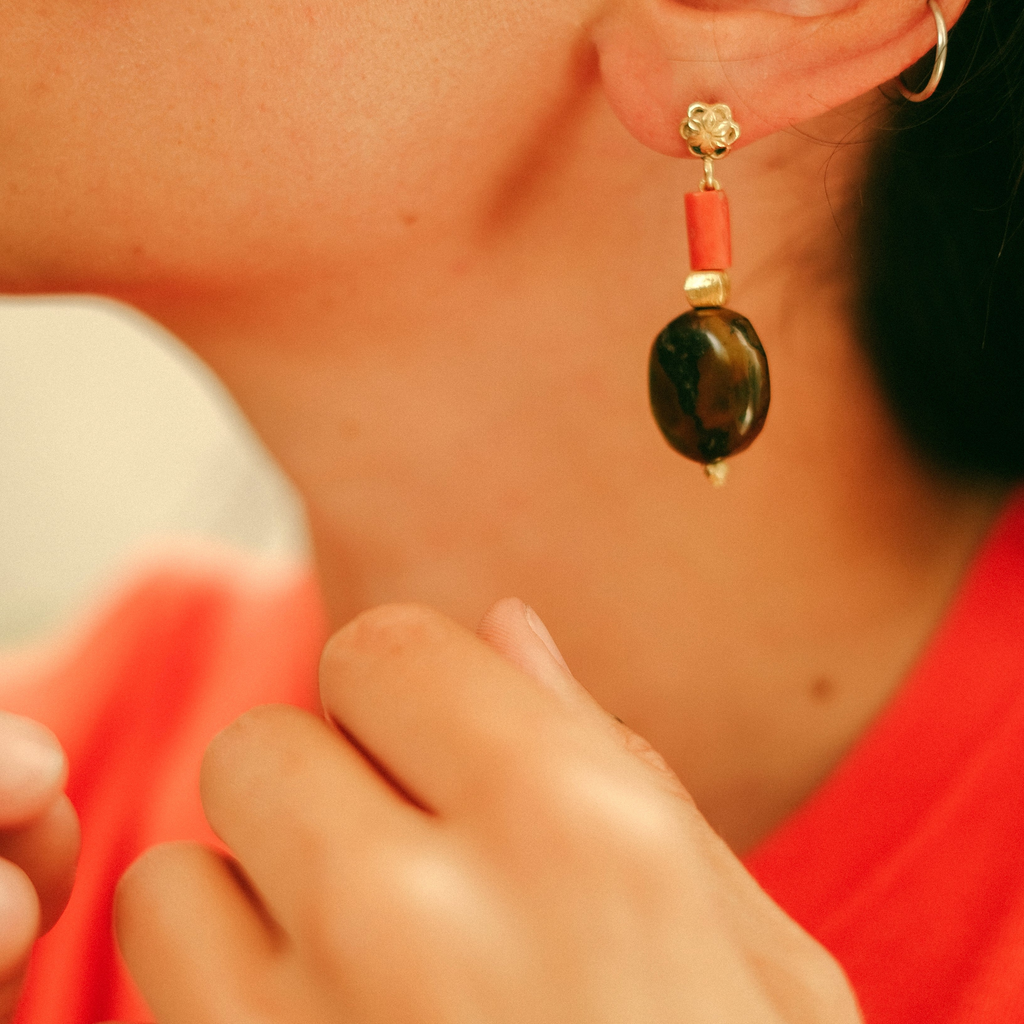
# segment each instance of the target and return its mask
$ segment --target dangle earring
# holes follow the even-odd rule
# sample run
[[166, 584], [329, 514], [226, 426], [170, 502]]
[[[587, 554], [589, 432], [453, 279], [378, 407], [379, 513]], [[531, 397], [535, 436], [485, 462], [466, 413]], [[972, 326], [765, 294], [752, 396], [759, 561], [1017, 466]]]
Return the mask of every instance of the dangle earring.
[[758, 435], [767, 416], [770, 394], [768, 363], [755, 330], [745, 317], [724, 307], [730, 292], [731, 245], [728, 200], [714, 176], [714, 162], [727, 155], [741, 133], [726, 104], [693, 103], [679, 131], [693, 154], [703, 160], [704, 174], [698, 191], [685, 196], [691, 271], [684, 284], [684, 292], [693, 309], [670, 322], [656, 338], [650, 354], [649, 371], [650, 400], [655, 420], [669, 444], [684, 456], [704, 465], [708, 479], [718, 486], [725, 482], [725, 459], [746, 449]]

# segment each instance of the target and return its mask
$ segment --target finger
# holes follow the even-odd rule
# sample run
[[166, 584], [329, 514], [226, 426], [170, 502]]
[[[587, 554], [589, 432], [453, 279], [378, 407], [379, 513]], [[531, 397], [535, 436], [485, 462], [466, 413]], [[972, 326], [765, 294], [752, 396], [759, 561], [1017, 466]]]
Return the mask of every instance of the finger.
[[605, 722], [610, 716], [578, 681], [572, 673], [549, 631], [535, 610], [516, 597], [499, 600], [486, 612], [476, 630], [477, 636], [519, 669], [531, 676], [581, 713], [592, 716], [594, 721]]
[[527, 764], [574, 743], [584, 746], [593, 743], [593, 730], [584, 738], [585, 724], [560, 698], [525, 675], [468, 631], [436, 612], [418, 606], [388, 606], [363, 614], [330, 639], [321, 662], [321, 694], [326, 710], [408, 791], [424, 804], [443, 814], [493, 797], [493, 787], [525, 769]]
[[507, 598], [498, 602], [488, 610], [477, 629], [477, 635], [501, 655], [556, 694], [569, 706], [599, 729], [616, 737], [621, 746], [653, 770], [656, 778], [675, 792], [689, 798], [681, 782], [662, 757], [646, 740], [600, 706], [572, 674], [546, 626], [534, 610], [516, 598]]
[[0, 1022], [6, 1022], [13, 1016], [32, 946], [38, 931], [39, 917], [39, 906], [35, 891], [27, 875], [19, 867], [0, 859]]
[[568, 702], [589, 705], [594, 703], [575, 679], [549, 632], [535, 611], [519, 599], [514, 597], [498, 600], [485, 614], [476, 629], [476, 635], [490, 647], [511, 663]]
[[239, 1008], [257, 1005], [279, 950], [280, 939], [238, 874], [236, 868], [209, 849], [193, 843], [177, 843], [151, 848], [129, 868], [117, 888], [114, 910], [114, 926], [121, 953], [135, 981], [158, 1021], [164, 1024], [239, 1020]]
[[0, 834], [0, 857], [18, 865], [29, 877], [39, 898], [41, 914], [39, 929], [42, 935], [56, 922], [66, 905], [72, 890], [80, 844], [80, 830], [77, 816], [68, 797], [62, 793], [42, 814], [28, 825], [16, 831]]
[[59, 742], [51, 732], [38, 722], [0, 710], [0, 829], [16, 827], [40, 813], [60, 793], [67, 776], [67, 763]]
[[378, 870], [387, 859], [387, 848], [419, 836], [427, 816], [399, 795], [356, 748], [326, 722], [291, 706], [264, 706], [246, 713], [214, 739], [205, 755], [201, 775], [201, 794], [205, 813], [216, 834], [232, 849], [276, 921], [293, 930], [318, 909], [327, 879], [338, 877], [338, 864], [344, 864], [346, 880], [354, 887], [361, 870]]

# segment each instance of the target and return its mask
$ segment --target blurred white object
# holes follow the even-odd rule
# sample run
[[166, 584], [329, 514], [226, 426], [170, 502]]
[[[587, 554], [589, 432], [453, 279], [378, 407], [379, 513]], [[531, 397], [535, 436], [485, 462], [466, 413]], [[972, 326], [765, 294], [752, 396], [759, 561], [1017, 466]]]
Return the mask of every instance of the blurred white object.
[[147, 320], [110, 302], [54, 299], [0, 301], [0, 647], [36, 639], [59, 628], [139, 551], [169, 537], [212, 538], [257, 554], [290, 560], [306, 557], [306, 533], [298, 500], [218, 382], [185, 348]]

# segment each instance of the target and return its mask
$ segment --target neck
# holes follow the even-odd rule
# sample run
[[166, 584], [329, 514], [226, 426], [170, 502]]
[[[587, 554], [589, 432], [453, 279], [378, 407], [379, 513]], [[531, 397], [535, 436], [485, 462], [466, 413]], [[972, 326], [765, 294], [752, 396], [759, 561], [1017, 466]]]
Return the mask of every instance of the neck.
[[579, 103], [573, 143], [536, 153], [467, 231], [456, 233], [420, 222], [361, 264], [311, 270], [300, 288], [289, 282], [183, 304], [149, 299], [142, 303], [194, 347], [222, 377], [306, 500], [325, 601], [336, 625], [379, 601], [425, 601], [471, 626], [496, 598], [515, 593], [539, 610], [577, 674], [601, 702], [651, 741], [680, 774], [711, 821], [738, 850], [751, 846], [813, 788], [889, 698], [933, 628], [1001, 499], [999, 492], [952, 486], [926, 470], [909, 451], [877, 394], [850, 322], [851, 273], [835, 215], [860, 175], [861, 149], [825, 147], [802, 136], [769, 139], [730, 157], [718, 175], [732, 198], [736, 264], [732, 305], [755, 323], [771, 363], [773, 404], [764, 432], [719, 491], [661, 441], [646, 406], [646, 357], [653, 335], [682, 309], [680, 281], [686, 267], [683, 196], [698, 181], [699, 167], [647, 153], [624, 136], [599, 103]]

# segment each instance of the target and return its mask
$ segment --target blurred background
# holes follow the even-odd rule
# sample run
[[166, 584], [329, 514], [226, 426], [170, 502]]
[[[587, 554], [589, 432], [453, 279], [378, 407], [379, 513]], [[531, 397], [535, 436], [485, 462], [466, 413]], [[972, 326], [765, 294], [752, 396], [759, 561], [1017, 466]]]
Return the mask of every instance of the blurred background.
[[306, 557], [306, 532], [297, 499], [225, 392], [206, 369], [170, 336], [131, 310], [100, 300], [0, 300], [0, 650], [36, 642], [66, 625], [134, 562], [181, 542], [232, 546], [270, 559], [294, 561]]

